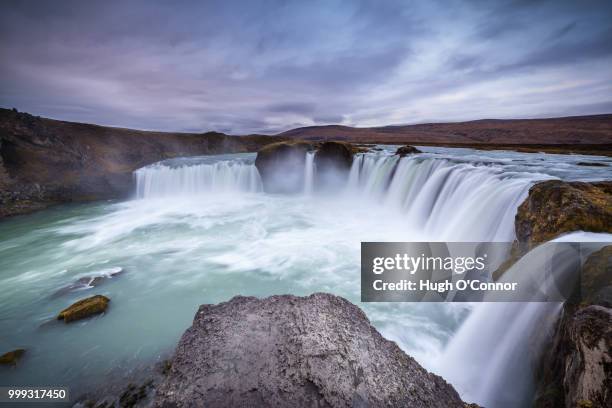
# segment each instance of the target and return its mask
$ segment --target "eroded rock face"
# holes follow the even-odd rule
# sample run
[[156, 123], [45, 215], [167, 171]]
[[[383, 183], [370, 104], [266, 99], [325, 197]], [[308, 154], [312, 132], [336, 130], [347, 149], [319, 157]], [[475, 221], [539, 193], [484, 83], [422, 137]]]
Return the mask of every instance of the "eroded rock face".
[[564, 233], [580, 230], [594, 232], [612, 232], [612, 181], [607, 181], [594, 183], [578, 182], [565, 182], [557, 180], [551, 180], [536, 184], [530, 189], [528, 198], [521, 205], [518, 209], [515, 221], [517, 240], [531, 247], [554, 238]]
[[276, 407], [464, 407], [455, 389], [440, 377], [427, 372], [413, 359], [400, 350], [396, 344], [383, 338], [370, 324], [366, 316], [359, 308], [342, 298], [326, 294], [315, 294], [307, 297], [273, 296], [262, 300], [252, 297], [236, 297], [225, 303], [201, 306], [194, 319], [193, 325], [184, 333], [176, 351], [167, 377], [158, 388], [154, 406], [161, 407], [190, 406], [238, 407], [264, 406]]
[[612, 245], [590, 254], [583, 266], [581, 294], [580, 305], [569, 301], [565, 304], [550, 345], [545, 350], [538, 372], [538, 388], [534, 405], [539, 408], [568, 407], [602, 407], [612, 405], [612, 309], [610, 309], [610, 294], [612, 275]]
[[127, 197], [133, 190], [132, 171], [149, 164], [173, 157], [235, 152], [256, 151], [266, 144], [278, 141], [278, 137], [257, 135], [236, 137], [214, 132], [199, 134], [149, 132], [100, 126], [47, 119], [7, 109], [0, 109], [0, 218], [35, 211], [57, 203]]
[[348, 177], [353, 160], [354, 152], [356, 148], [352, 145], [347, 143], [331, 141], [329, 142], [324, 142], [318, 146], [314, 159], [314, 163], [316, 167], [316, 184], [318, 189], [335, 189], [340, 185], [344, 185], [348, 179]]
[[325, 171], [330, 170], [349, 172], [353, 159], [353, 153], [355, 148], [350, 144], [342, 142], [328, 141], [330, 142], [323, 142], [318, 148], [315, 157], [315, 163], [318, 170]]
[[397, 149], [395, 154], [401, 156], [399, 157], [403, 157], [407, 155], [412, 154], [423, 153], [418, 149], [413, 146], [407, 145], [401, 147]]
[[304, 142], [281, 142], [267, 145], [258, 152], [255, 164], [261, 176], [265, 191], [272, 193], [290, 193], [302, 191], [304, 183], [304, 173], [306, 153], [314, 148], [311, 144]]
[[568, 335], [571, 346], [571, 350], [566, 359], [566, 373], [564, 381], [565, 407], [607, 407], [612, 406], [612, 309], [596, 306], [589, 306], [578, 311], [574, 316], [568, 330]]
[[85, 318], [105, 312], [110, 301], [107, 297], [100, 295], [96, 295], [76, 302], [67, 308], [61, 311], [57, 317], [58, 320], [62, 320], [67, 323]]

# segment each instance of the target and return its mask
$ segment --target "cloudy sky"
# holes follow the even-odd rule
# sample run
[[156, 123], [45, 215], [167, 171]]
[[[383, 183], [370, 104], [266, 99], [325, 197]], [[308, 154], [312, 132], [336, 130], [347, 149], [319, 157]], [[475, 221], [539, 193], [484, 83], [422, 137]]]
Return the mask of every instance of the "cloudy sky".
[[272, 1], [56, 1], [0, 0], [0, 105], [52, 118], [134, 128], [185, 131], [217, 130], [237, 134], [256, 132], [272, 133], [300, 126], [335, 124], [363, 126], [493, 118], [542, 117], [612, 112], [612, 0], [495, 1], [491, 0], [453, 1]]

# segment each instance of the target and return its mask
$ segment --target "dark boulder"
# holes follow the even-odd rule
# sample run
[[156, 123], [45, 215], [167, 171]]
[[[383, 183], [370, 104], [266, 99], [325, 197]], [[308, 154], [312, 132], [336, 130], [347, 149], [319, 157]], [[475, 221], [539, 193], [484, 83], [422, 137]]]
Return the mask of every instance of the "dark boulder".
[[264, 190], [271, 193], [289, 193], [301, 191], [304, 185], [304, 172], [306, 156], [307, 152], [313, 149], [312, 144], [305, 142], [280, 142], [268, 145], [259, 150], [255, 163], [263, 182]]
[[455, 389], [440, 377], [428, 372], [392, 342], [385, 339], [373, 328], [365, 315], [359, 308], [342, 298], [327, 294], [315, 294], [307, 297], [298, 297], [287, 295], [259, 299], [252, 297], [236, 297], [229, 301], [215, 305], [202, 305], [196, 315], [193, 324], [183, 335], [176, 350], [168, 375], [157, 390], [154, 406], [161, 407], [196, 406], [233, 407], [267, 406], [277, 407], [464, 407]]
[[399, 157], [403, 157], [407, 155], [412, 154], [422, 153], [420, 150], [412, 146], [408, 145], [401, 147], [397, 149], [395, 154], [401, 156]]
[[105, 312], [110, 301], [107, 297], [100, 295], [96, 295], [76, 302], [67, 308], [61, 311], [57, 317], [58, 320], [62, 320], [67, 323], [85, 318]]
[[337, 142], [332, 141], [320, 143], [314, 158], [314, 162], [316, 170], [315, 177], [315, 182], [317, 189], [322, 190], [336, 189], [340, 186], [344, 186], [348, 178], [349, 173], [353, 160], [353, 156], [356, 149], [353, 145], [343, 142]]
[[330, 170], [339, 171], [349, 171], [353, 160], [353, 153], [356, 148], [352, 145], [348, 143], [342, 142], [328, 141], [330, 142], [323, 142], [318, 148], [315, 157], [315, 164], [317, 168], [317, 171], [326, 171]]
[[527, 243], [527, 249], [565, 233], [580, 230], [594, 232], [612, 232], [612, 181], [607, 181], [591, 183], [583, 182], [566, 182], [558, 180], [551, 180], [535, 184], [530, 190], [527, 198], [518, 209], [515, 221], [515, 226], [518, 243]]

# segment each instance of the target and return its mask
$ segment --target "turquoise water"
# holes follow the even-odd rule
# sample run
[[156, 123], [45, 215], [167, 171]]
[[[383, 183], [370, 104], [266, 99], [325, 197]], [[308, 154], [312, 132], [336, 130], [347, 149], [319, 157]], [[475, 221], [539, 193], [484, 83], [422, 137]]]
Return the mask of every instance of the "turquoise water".
[[[336, 194], [281, 196], [233, 187], [200, 191], [196, 194], [171, 194], [125, 201], [63, 206], [0, 222], [0, 351], [23, 348], [28, 351], [18, 369], [0, 368], [0, 385], [47, 385], [70, 386], [76, 394], [169, 356], [200, 304], [222, 302], [238, 294], [260, 296], [288, 293], [304, 295], [319, 291], [331, 292], [360, 303], [360, 241], [475, 240], [511, 239], [514, 212], [535, 180], [550, 178], [581, 179], [611, 178], [609, 168], [588, 168], [574, 165], [586, 158], [579, 156], [533, 155], [508, 152], [478, 152], [468, 149], [428, 149], [426, 155], [402, 166], [407, 185], [375, 189], [390, 168], [380, 160], [398, 160], [387, 157], [363, 158], [363, 173], [350, 188], [340, 187]], [[427, 368], [435, 368], [445, 346], [471, 310], [470, 304], [361, 304], [375, 326]], [[105, 315], [67, 325], [54, 320], [57, 313], [74, 301], [99, 293], [112, 299]], [[124, 272], [93, 288], [81, 288], [57, 296], [56, 292], [85, 277], [106, 275], [120, 269]], [[251, 166], [253, 155], [225, 155], [221, 157], [172, 162], [170, 167], [185, 167], [239, 159], [243, 166]], [[605, 163], [610, 159], [588, 157]]]

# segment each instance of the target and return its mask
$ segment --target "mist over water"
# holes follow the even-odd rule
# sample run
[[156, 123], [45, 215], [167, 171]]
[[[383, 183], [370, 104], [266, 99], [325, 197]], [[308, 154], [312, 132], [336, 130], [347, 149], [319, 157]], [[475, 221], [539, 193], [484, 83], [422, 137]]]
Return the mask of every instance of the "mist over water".
[[[222, 302], [238, 294], [260, 296], [288, 293], [304, 295], [319, 291], [332, 292], [359, 304], [382, 334], [395, 342], [427, 368], [447, 376], [467, 400], [484, 401], [489, 397], [467, 388], [453, 370], [467, 370], [466, 377], [483, 384], [472, 374], [487, 369], [484, 355], [474, 359], [474, 372], [467, 369], [468, 361], [454, 361], [471, 327], [479, 328], [481, 337], [495, 326], [481, 327], [489, 317], [479, 318], [483, 306], [466, 304], [360, 304], [360, 241], [511, 241], [514, 237], [514, 215], [533, 182], [550, 178], [591, 180], [609, 178], [609, 169], [576, 166], [578, 161], [609, 159], [506, 152], [480, 152], [469, 149], [422, 148], [426, 153], [400, 159], [388, 150], [357, 155], [346, 178], [334, 190], [316, 188], [317, 173], [311, 153], [306, 157], [301, 194], [266, 194], [251, 154], [227, 155], [169, 160], [135, 171], [137, 186], [134, 200], [60, 207], [0, 223], [0, 343], [3, 349], [28, 348], [27, 358], [17, 371], [0, 370], [1, 384], [69, 385], [79, 391], [101, 383], [110, 376], [168, 357], [200, 304]], [[111, 299], [110, 309], [104, 316], [68, 325], [50, 322], [59, 311], [77, 299], [101, 293]], [[81, 278], [104, 274], [122, 267], [123, 274], [106, 279], [99, 287], [80, 289], [58, 297], [53, 294]]]

